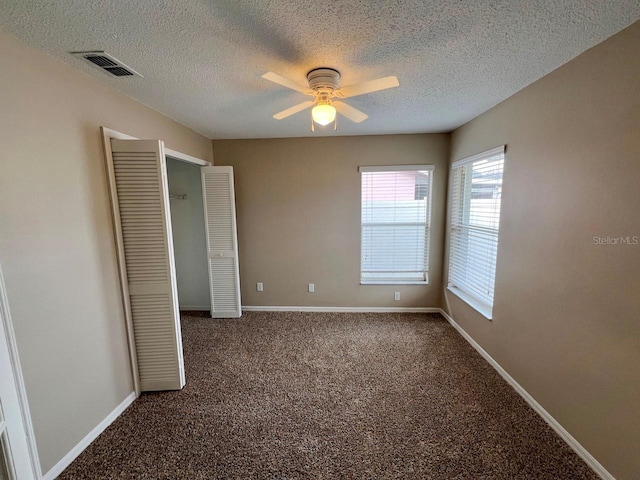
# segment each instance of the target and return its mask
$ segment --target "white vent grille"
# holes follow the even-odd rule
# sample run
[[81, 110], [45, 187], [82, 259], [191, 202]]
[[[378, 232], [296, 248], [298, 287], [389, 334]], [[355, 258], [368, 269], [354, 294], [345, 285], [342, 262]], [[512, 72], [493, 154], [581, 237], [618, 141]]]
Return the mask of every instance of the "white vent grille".
[[80, 52], [71, 52], [71, 54], [110, 74], [117, 77], [136, 76], [142, 77], [142, 75], [131, 68], [127, 66], [110, 55], [103, 51], [84, 51]]

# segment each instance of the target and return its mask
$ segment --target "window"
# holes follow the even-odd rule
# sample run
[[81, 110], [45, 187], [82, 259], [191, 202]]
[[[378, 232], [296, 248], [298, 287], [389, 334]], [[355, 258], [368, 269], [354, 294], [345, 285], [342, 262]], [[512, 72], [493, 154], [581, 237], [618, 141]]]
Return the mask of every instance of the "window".
[[449, 273], [448, 288], [488, 318], [492, 317], [497, 252], [504, 158], [504, 146], [453, 163], [451, 175], [451, 208]]
[[394, 166], [360, 167], [361, 179], [361, 284], [371, 284], [428, 283], [428, 268], [431, 198], [433, 165], [417, 165], [415, 166]]

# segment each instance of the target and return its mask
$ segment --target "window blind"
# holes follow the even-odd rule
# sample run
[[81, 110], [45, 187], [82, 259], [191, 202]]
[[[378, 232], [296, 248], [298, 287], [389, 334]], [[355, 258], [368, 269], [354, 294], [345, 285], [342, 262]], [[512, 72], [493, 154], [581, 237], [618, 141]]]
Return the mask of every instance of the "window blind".
[[405, 283], [428, 282], [429, 237], [433, 165], [412, 165], [410, 166], [392, 166], [360, 167], [361, 179], [361, 283]]
[[490, 319], [493, 304], [502, 186], [504, 159], [504, 146], [453, 163], [451, 175], [451, 210], [449, 272], [448, 287], [470, 296], [480, 307], [487, 311]]

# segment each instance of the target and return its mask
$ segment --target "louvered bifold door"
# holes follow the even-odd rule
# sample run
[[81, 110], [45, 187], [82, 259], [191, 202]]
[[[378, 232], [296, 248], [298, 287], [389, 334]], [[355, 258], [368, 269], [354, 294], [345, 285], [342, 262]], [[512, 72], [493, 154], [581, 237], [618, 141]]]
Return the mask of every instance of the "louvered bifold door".
[[114, 200], [119, 223], [126, 275], [126, 290], [130, 307], [139, 379], [140, 391], [172, 390], [181, 389], [185, 383], [180, 321], [177, 298], [177, 289], [168, 197], [167, 177], [163, 143], [157, 140], [112, 140], [112, 162], [111, 178], [115, 181], [117, 196]]
[[232, 318], [241, 316], [241, 306], [235, 208], [235, 199], [232, 167], [202, 167], [202, 184], [207, 241], [210, 285], [211, 307], [211, 317], [216, 318]]

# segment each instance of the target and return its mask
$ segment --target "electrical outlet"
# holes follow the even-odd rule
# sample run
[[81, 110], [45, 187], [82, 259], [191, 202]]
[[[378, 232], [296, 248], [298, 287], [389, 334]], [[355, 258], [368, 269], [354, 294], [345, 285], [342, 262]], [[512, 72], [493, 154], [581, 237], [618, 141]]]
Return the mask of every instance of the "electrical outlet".
[[397, 301], [399, 301], [401, 297], [400, 292], [395, 292], [394, 296], [394, 300]]
[[310, 293], [314, 293], [315, 291], [315, 285], [313, 283], [309, 283], [308, 286], [308, 292]]
[[258, 292], [262, 292], [264, 287], [263, 288], [263, 284], [262, 282], [258, 282], [257, 285], [257, 290]]

